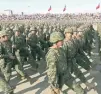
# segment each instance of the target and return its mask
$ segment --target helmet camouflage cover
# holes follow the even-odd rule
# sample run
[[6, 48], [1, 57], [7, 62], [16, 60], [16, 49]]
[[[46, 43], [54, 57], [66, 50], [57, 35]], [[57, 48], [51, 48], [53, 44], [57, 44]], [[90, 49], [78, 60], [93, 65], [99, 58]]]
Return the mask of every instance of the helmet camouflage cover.
[[51, 43], [55, 43], [64, 39], [64, 37], [62, 33], [58, 32], [53, 32], [50, 36], [50, 41]]

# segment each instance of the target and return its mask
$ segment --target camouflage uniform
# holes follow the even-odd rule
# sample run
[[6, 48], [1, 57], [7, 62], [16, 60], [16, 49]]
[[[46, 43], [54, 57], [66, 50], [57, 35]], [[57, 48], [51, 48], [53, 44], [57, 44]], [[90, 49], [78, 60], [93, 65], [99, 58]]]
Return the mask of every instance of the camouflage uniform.
[[87, 28], [83, 31], [85, 31], [84, 35], [85, 39], [85, 48], [84, 46], [85, 50], [84, 48], [85, 52], [87, 52], [89, 56], [91, 55], [92, 45], [93, 37], [92, 33], [92, 29], [88, 28]]
[[[80, 64], [84, 62], [86, 64], [87, 63], [89, 64], [86, 65], [84, 66], [88, 66], [85, 68], [88, 69], [89, 68], [90, 70], [89, 63], [89, 62], [86, 60], [88, 60], [86, 56], [85, 57], [84, 53], [82, 57], [79, 55], [79, 57], [78, 54], [78, 48], [75, 48], [80, 46], [77, 46], [75, 42], [74, 43], [73, 39], [66, 40], [65, 38], [63, 48], [65, 50], [67, 58], [68, 65], [70, 69], [71, 73], [74, 72], [75, 76], [80, 79], [83, 83], [85, 83], [89, 90], [90, 89], [94, 87], [94, 84], [91, 83], [91, 84], [87, 82], [86, 78], [85, 77], [81, 71], [80, 70], [79, 68], [78, 70], [78, 63], [80, 65], [82, 65]], [[67, 30], [66, 28], [64, 33], [73, 33], [73, 32], [72, 28], [68, 28]], [[81, 60], [83, 62], [81, 62], [79, 61], [80, 59], [81, 58], [84, 60], [85, 60], [85, 62], [84, 61]], [[81, 43], [82, 45], [83, 40]], [[78, 42], [77, 43], [80, 45]], [[78, 58], [77, 59], [77, 55], [78, 57]], [[83, 65], [82, 67], [84, 67]]]
[[[27, 57], [26, 60], [27, 58], [27, 63], [29, 63], [35, 71], [36, 69], [37, 71], [38, 65], [35, 60], [36, 58], [36, 52], [40, 51], [36, 46], [36, 49], [34, 49], [32, 48], [34, 43], [35, 45], [37, 42], [36, 43], [37, 39], [35, 40], [31, 40], [34, 38], [32, 37], [30, 37], [30, 33], [32, 32], [30, 32], [27, 37], [26, 39], [26, 43], [24, 48], [23, 46], [24, 50], [23, 48], [24, 51], [20, 52], [22, 53], [22, 56]], [[34, 39], [36, 38], [35, 36]], [[37, 51], [35, 50], [38, 49]], [[24, 43], [24, 42], [23, 41], [23, 43]], [[34, 51], [34, 52], [33, 53], [33, 51]], [[34, 54], [34, 55], [33, 56], [33, 54]], [[31, 44], [32, 44], [32, 45], [31, 45]]]
[[12, 44], [16, 46], [15, 49], [15, 54], [20, 64], [21, 69], [23, 70], [23, 67], [25, 60], [24, 61], [25, 57], [26, 52], [25, 54], [26, 50], [25, 48], [26, 46], [25, 37], [21, 34], [18, 28], [14, 28], [14, 32], [17, 33], [15, 32], [19, 32], [19, 35], [17, 36], [13, 35], [11, 39], [12, 43]]
[[[46, 60], [48, 69], [47, 73], [49, 80], [50, 85], [52, 89], [55, 93], [52, 93], [55, 94], [60, 94], [58, 90], [58, 93], [54, 91], [56, 91], [56, 89], [62, 90], [61, 89], [64, 83], [65, 84], [68, 86], [70, 86], [68, 87], [72, 89], [78, 94], [84, 94], [84, 92], [82, 88], [75, 82], [73, 77], [71, 75], [68, 69], [66, 68], [68, 68], [66, 57], [64, 50], [60, 47], [61, 48], [53, 48], [51, 47], [48, 52], [46, 56]], [[63, 40], [63, 35], [59, 32], [55, 32], [51, 34], [50, 38], [50, 42], [54, 44], [55, 43], [59, 41]]]
[[[1, 75], [0, 76], [0, 90], [1, 88], [4, 93], [5, 94], [14, 94], [13, 91], [12, 87], [7, 83]], [[0, 59], [0, 61], [1, 61], [1, 60]]]
[[28, 36], [27, 44], [30, 46], [32, 55], [35, 61], [36, 60], [40, 60], [41, 56], [41, 51], [39, 46], [38, 45], [38, 41], [39, 43], [38, 38], [36, 34], [37, 32], [35, 28], [31, 28], [30, 31], [31, 31]]
[[[76, 57], [77, 63], [86, 70], [90, 70], [90, 67], [91, 63], [88, 58], [85, 54], [84, 52], [85, 40], [83, 33], [81, 34], [83, 35], [79, 35], [77, 39], [77, 41], [79, 45], [78, 44], [78, 49]], [[82, 32], [82, 30], [78, 31], [81, 32]]]
[[[66, 52], [67, 59], [68, 65], [68, 67], [71, 73], [73, 73], [73, 71], [77, 78], [79, 78], [84, 84], [86, 81], [86, 79], [83, 74], [78, 68], [78, 63], [77, 65], [76, 58], [75, 59], [76, 55], [77, 48], [74, 48], [77, 46], [75, 46], [73, 41], [71, 38], [70, 40], [66, 41], [68, 40], [64, 40], [64, 43], [63, 48]], [[68, 28], [67, 30], [66, 28], [64, 33], [73, 33], [73, 32], [72, 28]]]
[[[12, 59], [10, 59], [10, 56], [14, 56], [12, 54], [12, 47], [11, 49], [12, 46], [10, 41], [5, 41], [7, 42], [2, 42], [0, 46], [0, 56], [2, 60], [2, 63], [0, 63], [0, 68], [4, 76], [6, 81], [9, 82], [11, 73], [12, 63]], [[0, 35], [1, 33], [1, 37], [7, 35], [5, 31], [1, 31]]]
[[45, 48], [45, 54], [48, 50], [48, 49], [50, 46], [51, 45], [49, 41], [49, 38], [52, 31], [48, 30], [47, 29], [45, 33], [44, 31], [43, 37], [44, 35], [43, 46], [44, 50]]
[[[3, 58], [4, 59], [1, 64], [2, 64], [0, 67], [2, 72], [4, 76], [6, 81], [8, 82], [10, 80], [11, 70], [12, 67], [15, 68], [16, 72], [20, 74], [18, 75], [25, 76], [24, 74], [19, 67], [18, 61], [17, 60], [15, 56], [13, 55], [12, 50], [12, 44], [10, 40], [7, 41], [3, 42], [2, 41], [2, 45], [1, 48], [2, 46], [0, 53], [1, 51], [0, 55], [1, 53], [1, 58]], [[2, 33], [2, 36], [8, 35], [7, 34], [4, 30]]]

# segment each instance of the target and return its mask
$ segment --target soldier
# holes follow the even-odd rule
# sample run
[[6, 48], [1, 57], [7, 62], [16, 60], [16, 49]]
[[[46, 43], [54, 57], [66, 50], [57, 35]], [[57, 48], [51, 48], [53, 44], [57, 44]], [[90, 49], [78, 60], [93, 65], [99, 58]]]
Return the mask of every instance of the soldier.
[[76, 49], [76, 58], [75, 56], [76, 60], [76, 63], [86, 70], [88, 70], [86, 71], [90, 70], [90, 65], [91, 63], [86, 55], [85, 56], [84, 49], [83, 49], [85, 45], [85, 39], [83, 33], [81, 31], [83, 30], [79, 29], [79, 31], [75, 28], [73, 26], [73, 32], [72, 39]]
[[[84, 37], [85, 37], [85, 47], [84, 47], [85, 48], [84, 50], [85, 50], [86, 53], [88, 53], [89, 56], [91, 56], [91, 50], [92, 50], [92, 41], [93, 41], [93, 35], [92, 34], [94, 33], [92, 31], [93, 31], [92, 28], [88, 27], [81, 28], [84, 29], [85, 33], [84, 33]], [[85, 29], [84, 28], [85, 28]]]
[[8, 33], [10, 39], [12, 37], [14, 33], [13, 30], [8, 27], [6, 29], [7, 34]]
[[[20, 66], [23, 72], [23, 66], [25, 62], [29, 63], [34, 69], [35, 70], [37, 70], [38, 66], [38, 65], [35, 61], [31, 54], [31, 51], [28, 46], [28, 40], [26, 40], [24, 35], [21, 34], [18, 28], [16, 28], [14, 29], [15, 33], [15, 34], [12, 38], [13, 47], [14, 47], [16, 51], [15, 52], [17, 58], [20, 64]], [[27, 75], [27, 77], [28, 77], [28, 76]], [[23, 77], [22, 76], [22, 78], [23, 78]]]
[[39, 43], [38, 38], [36, 34], [37, 34], [37, 29], [35, 27], [31, 27], [33, 28], [30, 28], [30, 32], [28, 36], [27, 44], [30, 46], [32, 55], [34, 59], [34, 60], [39, 61], [40, 61], [41, 55], [41, 51], [38, 45], [38, 41]]
[[13, 30], [15, 33], [12, 37], [11, 39], [13, 48], [15, 48], [15, 54], [20, 64], [22, 70], [23, 70], [23, 66], [25, 61], [24, 58], [25, 60], [25, 51], [24, 50], [26, 46], [25, 38], [20, 32], [18, 27], [15, 27]]
[[[79, 85], [75, 82], [73, 77], [71, 76], [70, 72], [67, 68], [68, 65], [67, 64], [66, 56], [64, 50], [61, 48], [63, 44], [63, 39], [64, 39], [63, 35], [59, 32], [53, 32], [50, 36], [50, 42], [53, 44], [50, 48], [47, 54], [46, 55], [46, 60], [48, 69], [47, 73], [49, 80], [50, 86], [52, 90], [52, 93], [50, 94], [60, 94], [60, 91], [63, 85], [64, 84], [65, 84], [71, 88], [78, 94], [84, 94], [84, 90], [82, 89], [80, 85]], [[65, 91], [64, 93], [66, 94]]]
[[49, 35], [48, 28], [46, 27], [44, 27], [42, 31], [41, 29], [41, 33], [39, 34], [41, 34], [39, 38], [40, 46], [41, 44], [41, 49], [46, 53], [49, 46], [48, 41]]
[[39, 42], [40, 47], [44, 52], [45, 44], [43, 31], [43, 28], [39, 28], [37, 34], [37, 35]]
[[3, 60], [2, 61], [1, 66], [0, 64], [0, 68], [4, 76], [6, 81], [9, 82], [11, 73], [12, 64], [12, 60], [16, 59], [15, 58], [12, 53], [12, 46], [10, 41], [9, 41], [7, 33], [5, 31], [1, 31], [0, 33], [1, 39], [2, 40], [1, 43], [0, 56]]
[[84, 34], [82, 29], [78, 28], [78, 30], [77, 34], [76, 39], [79, 45], [78, 44], [78, 49], [76, 57], [77, 63], [83, 68], [88, 71], [89, 71], [91, 67], [91, 63], [88, 58], [85, 54], [84, 52], [85, 40]]
[[[5, 94], [13, 94], [13, 88], [8, 84], [10, 83], [7, 83], [0, 70], [0, 88], [4, 93]], [[0, 66], [1, 66], [3, 67], [4, 63], [3, 65], [4, 61], [4, 58], [3, 60], [0, 56]], [[0, 36], [0, 52], [2, 48], [1, 42], [2, 42], [1, 37]], [[1, 34], [1, 30], [0, 32]], [[2, 67], [0, 67], [0, 68], [1, 68]]]
[[[13, 50], [16, 50], [13, 52], [17, 59], [18, 61], [18, 64], [15, 66], [18, 67], [19, 72], [18, 73], [20, 73], [18, 74], [20, 78], [23, 80], [23, 79], [27, 78], [30, 82], [31, 78], [26, 73], [24, 73], [24, 70], [23, 67], [25, 62], [25, 58], [27, 58], [29, 54], [27, 49], [26, 49], [26, 42], [25, 42], [25, 38], [24, 35], [21, 34], [21, 35], [19, 29], [16, 27], [16, 28], [14, 28], [15, 35], [14, 36], [12, 36], [11, 40], [12, 40], [12, 47], [13, 47]], [[34, 62], [34, 61], [33, 61]], [[19, 74], [20, 74], [20, 75]]]
[[27, 77], [29, 76], [26, 76], [19, 66], [19, 62], [16, 58], [16, 57], [12, 52], [12, 44], [6, 32], [4, 31], [3, 30], [0, 34], [1, 34], [2, 42], [2, 48], [0, 52], [1, 52], [0, 55], [3, 60], [0, 67], [2, 72], [4, 76], [6, 81], [9, 82], [11, 74], [11, 69], [14, 68], [19, 75], [23, 78]]
[[64, 51], [65, 50], [67, 58], [68, 67], [70, 72], [75, 74], [76, 77], [80, 79], [83, 83], [85, 83], [88, 89], [90, 89], [95, 86], [91, 85], [93, 84], [88, 83], [82, 72], [78, 69], [78, 65], [76, 59], [77, 49], [79, 49], [75, 47], [77, 47], [74, 43], [73, 38], [72, 40], [73, 29], [71, 27], [67, 27], [69, 28], [66, 28], [64, 32], [65, 36], [63, 47]]

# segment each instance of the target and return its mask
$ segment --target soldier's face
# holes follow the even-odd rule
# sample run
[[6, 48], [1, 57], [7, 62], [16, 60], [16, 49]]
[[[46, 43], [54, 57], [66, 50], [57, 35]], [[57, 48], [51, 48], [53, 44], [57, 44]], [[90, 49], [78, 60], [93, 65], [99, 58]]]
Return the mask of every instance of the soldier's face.
[[58, 48], [62, 47], [63, 43], [62, 39], [61, 41], [59, 41], [57, 42], [57, 46]]
[[20, 32], [15, 32], [16, 37], [17, 36], [20, 35]]
[[38, 33], [36, 31], [32, 31], [32, 34], [36, 35], [34, 34]]
[[2, 41], [8, 41], [8, 36], [4, 35], [6, 36], [2, 36]]
[[72, 33], [67, 33], [66, 32], [65, 37], [71, 39], [72, 37]]

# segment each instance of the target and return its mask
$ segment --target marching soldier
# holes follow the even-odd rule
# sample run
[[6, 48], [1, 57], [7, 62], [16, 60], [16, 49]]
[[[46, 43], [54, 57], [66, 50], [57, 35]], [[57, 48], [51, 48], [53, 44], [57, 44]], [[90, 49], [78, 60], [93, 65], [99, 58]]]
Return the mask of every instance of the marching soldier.
[[70, 72], [75, 74], [76, 77], [80, 79], [83, 83], [85, 83], [89, 90], [90, 89], [95, 86], [91, 85], [93, 84], [88, 83], [82, 72], [78, 69], [78, 65], [76, 60], [77, 50], [79, 48], [75, 48], [77, 47], [74, 43], [73, 38], [72, 40], [73, 30], [71, 27], [67, 27], [69, 28], [66, 28], [64, 32], [65, 36], [63, 47], [64, 51], [65, 50], [67, 58], [68, 67]]
[[52, 90], [52, 94], [60, 94], [60, 91], [63, 85], [64, 84], [65, 84], [71, 88], [78, 94], [85, 94], [83, 89], [82, 89], [80, 85], [79, 85], [75, 82], [73, 77], [71, 75], [69, 70], [67, 66], [68, 66], [67, 63], [66, 56], [64, 50], [61, 48], [63, 44], [63, 39], [64, 39], [63, 35], [59, 32], [55, 32], [51, 34], [50, 37], [50, 42], [53, 44], [50, 48], [47, 54], [46, 55], [46, 60], [48, 69], [47, 73], [49, 80], [50, 86]]
[[34, 59], [34, 60], [38, 61], [36, 60], [40, 61], [41, 55], [41, 50], [38, 45], [39, 40], [38, 39], [38, 38], [36, 34], [37, 34], [37, 29], [35, 27], [31, 27], [33, 28], [30, 28], [30, 33], [29, 33], [27, 42], [31, 49], [31, 52]]

